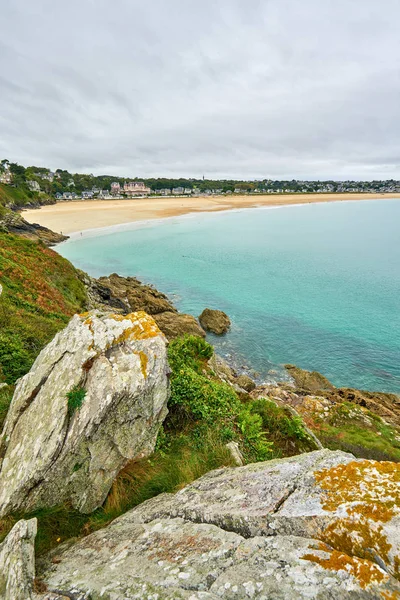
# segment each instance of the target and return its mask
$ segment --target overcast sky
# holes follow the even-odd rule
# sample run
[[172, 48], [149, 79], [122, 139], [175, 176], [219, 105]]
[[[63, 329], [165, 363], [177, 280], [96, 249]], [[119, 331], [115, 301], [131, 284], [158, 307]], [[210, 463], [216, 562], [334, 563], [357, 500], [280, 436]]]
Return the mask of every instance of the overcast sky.
[[1, 0], [0, 79], [0, 157], [23, 164], [124, 176], [166, 176], [254, 178], [351, 179], [400, 178], [400, 0], [5, 0]]

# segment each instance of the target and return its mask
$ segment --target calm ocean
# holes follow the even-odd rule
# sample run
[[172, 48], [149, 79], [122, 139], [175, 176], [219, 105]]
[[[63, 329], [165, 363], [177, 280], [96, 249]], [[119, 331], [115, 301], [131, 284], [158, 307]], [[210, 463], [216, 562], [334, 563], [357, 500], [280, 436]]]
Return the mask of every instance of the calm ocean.
[[197, 316], [204, 307], [218, 308], [228, 313], [233, 323], [232, 329], [224, 338], [210, 337], [218, 352], [228, 357], [239, 366], [256, 370], [265, 381], [283, 374], [282, 363], [293, 363], [303, 368], [320, 371], [336, 385], [400, 393], [400, 200], [391, 200], [330, 203], [267, 209], [263, 208], [181, 217], [102, 233], [93, 237], [77, 237], [59, 246], [56, 250], [95, 277], [113, 272], [134, 276], [151, 283], [172, 297], [179, 309]]

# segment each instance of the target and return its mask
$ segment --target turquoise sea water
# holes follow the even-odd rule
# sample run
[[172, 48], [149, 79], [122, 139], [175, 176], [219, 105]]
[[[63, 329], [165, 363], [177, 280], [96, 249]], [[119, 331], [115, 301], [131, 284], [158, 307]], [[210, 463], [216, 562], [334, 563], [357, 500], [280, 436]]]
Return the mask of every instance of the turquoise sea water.
[[261, 374], [261, 379], [270, 380], [283, 372], [281, 364], [290, 363], [321, 372], [337, 385], [400, 393], [400, 200], [388, 200], [306, 205], [272, 209], [261, 208], [175, 218], [133, 229], [109, 232], [93, 237], [79, 237], [60, 245], [57, 250], [79, 267], [96, 276], [117, 272], [122, 275], [131, 275], [154, 285], [171, 296], [180, 310], [197, 315], [206, 307], [219, 308], [228, 313], [233, 321], [232, 331], [222, 338], [213, 337], [209, 340], [241, 367], [251, 367]]

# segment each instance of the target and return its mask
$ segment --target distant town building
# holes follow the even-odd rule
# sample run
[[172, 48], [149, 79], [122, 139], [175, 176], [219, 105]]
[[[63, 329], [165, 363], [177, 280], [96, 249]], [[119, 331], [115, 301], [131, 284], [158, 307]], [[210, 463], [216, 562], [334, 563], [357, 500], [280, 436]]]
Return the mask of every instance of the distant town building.
[[63, 194], [62, 194], [59, 192], [58, 191], [55, 195], [55, 197], [58, 201], [59, 200], [62, 198], [63, 198]]
[[27, 180], [27, 185], [31, 191], [38, 192], [40, 192], [40, 186], [38, 182], [34, 180], [29, 180], [28, 182]]
[[89, 199], [93, 198], [93, 191], [91, 190], [86, 190], [82, 192], [82, 199]]
[[36, 173], [34, 174], [38, 176], [42, 179], [50, 181], [48, 182], [53, 182], [55, 174], [55, 173], [49, 170], [48, 172], [42, 173]]
[[6, 184], [10, 184], [12, 181], [11, 173], [7, 172], [0, 174], [0, 183]]
[[[72, 193], [70, 192], [64, 192], [62, 195], [63, 200], [68, 200], [72, 199]], [[57, 198], [57, 195], [56, 196]]]
[[121, 187], [119, 182], [112, 182], [111, 185], [111, 194], [114, 195], [119, 195], [121, 191]]
[[145, 195], [149, 194], [152, 190], [142, 182], [130, 181], [129, 182], [125, 182], [123, 192], [124, 190], [124, 194], [128, 196]]
[[177, 195], [183, 195], [184, 193], [184, 188], [182, 187], [177, 187], [172, 189], [172, 194]]
[[11, 172], [7, 169], [2, 173], [0, 173], [0, 183], [7, 184], [11, 184], [12, 182], [12, 176]]

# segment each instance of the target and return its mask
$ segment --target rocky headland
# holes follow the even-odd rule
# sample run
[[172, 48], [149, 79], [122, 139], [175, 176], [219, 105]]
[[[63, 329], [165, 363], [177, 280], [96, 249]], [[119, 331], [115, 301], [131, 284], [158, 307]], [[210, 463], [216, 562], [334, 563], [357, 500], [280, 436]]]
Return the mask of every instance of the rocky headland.
[[69, 238], [67, 236], [57, 233], [39, 224], [27, 222], [19, 212], [9, 211], [4, 214], [0, 220], [0, 232], [10, 233], [32, 240], [41, 241], [47, 246], [53, 246]]
[[0, 345], [0, 427], [0, 599], [22, 600], [216, 599], [373, 599], [394, 600], [400, 597], [400, 400], [397, 396], [336, 387], [320, 374], [287, 365], [292, 381], [259, 386], [249, 377], [236, 372], [208, 345], [203, 328], [193, 316], [180, 314], [164, 294], [134, 278], [111, 275], [97, 280], [78, 270], [44, 245], [28, 238], [10, 226], [0, 232]]

